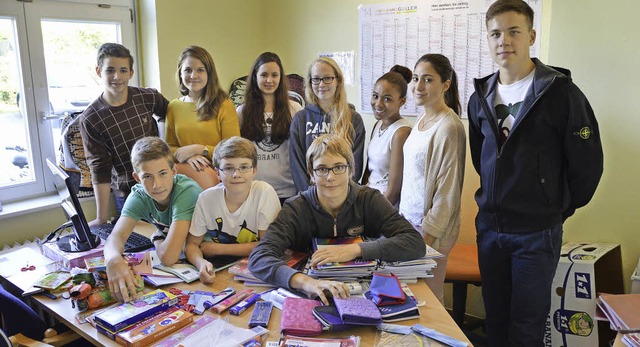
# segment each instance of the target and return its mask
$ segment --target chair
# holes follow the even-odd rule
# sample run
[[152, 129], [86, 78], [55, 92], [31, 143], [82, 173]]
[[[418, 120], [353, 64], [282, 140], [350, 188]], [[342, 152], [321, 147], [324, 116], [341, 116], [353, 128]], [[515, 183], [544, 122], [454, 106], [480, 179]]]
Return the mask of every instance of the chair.
[[453, 283], [453, 299], [452, 316], [455, 322], [464, 330], [472, 330], [478, 326], [473, 327], [465, 324], [464, 320], [465, 316], [467, 292], [467, 286], [470, 284], [477, 286], [482, 285], [478, 261], [478, 250], [476, 245], [456, 244], [450, 252], [447, 265], [445, 279], [445, 283]]
[[[0, 347], [9, 346], [61, 346], [80, 338], [78, 334], [70, 330], [58, 335], [57, 331], [51, 328], [47, 329], [44, 320], [24, 302], [0, 285], [0, 318], [3, 318], [5, 324], [0, 331]], [[13, 335], [7, 338], [4, 328]], [[43, 337], [42, 342], [35, 340]]]
[[[44, 334], [45, 336], [41, 342], [30, 338], [20, 333], [8, 337], [9, 344], [6, 345], [15, 347], [19, 346], [36, 347], [63, 346], [76, 340], [81, 337], [71, 329], [59, 335], [54, 329], [47, 329]], [[2, 330], [0, 330], [0, 346], [4, 346], [3, 343], [7, 343], [6, 336]]]
[[76, 193], [79, 197], [89, 197], [94, 195], [91, 177], [90, 170], [87, 164], [81, 135], [79, 127], [79, 123], [81, 112], [74, 112], [64, 117], [61, 124], [62, 134], [59, 149], [59, 161], [58, 165], [71, 177], [75, 184], [77, 190]]

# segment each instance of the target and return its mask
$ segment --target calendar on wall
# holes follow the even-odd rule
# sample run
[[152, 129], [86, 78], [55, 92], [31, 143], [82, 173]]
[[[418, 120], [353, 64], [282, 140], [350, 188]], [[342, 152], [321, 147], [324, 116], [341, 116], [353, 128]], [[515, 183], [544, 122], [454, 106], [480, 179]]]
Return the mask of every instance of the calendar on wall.
[[[457, 74], [460, 98], [465, 119], [467, 103], [473, 91], [473, 79], [485, 76], [497, 70], [497, 66], [491, 58], [486, 38], [485, 12], [494, 0], [478, 0], [458, 1], [436, 0], [424, 1], [398, 2], [368, 5], [360, 5], [359, 12], [360, 87], [361, 108], [363, 113], [372, 113], [370, 102], [372, 90], [377, 79], [397, 64], [405, 66], [412, 70], [418, 58], [427, 53], [440, 53], [449, 58]], [[534, 28], [537, 32], [536, 42], [531, 48], [531, 57], [539, 56], [540, 20], [543, 0], [525, 0], [534, 11]], [[407, 101], [401, 110], [401, 115], [419, 115], [423, 111], [413, 103], [412, 94], [408, 92]]]

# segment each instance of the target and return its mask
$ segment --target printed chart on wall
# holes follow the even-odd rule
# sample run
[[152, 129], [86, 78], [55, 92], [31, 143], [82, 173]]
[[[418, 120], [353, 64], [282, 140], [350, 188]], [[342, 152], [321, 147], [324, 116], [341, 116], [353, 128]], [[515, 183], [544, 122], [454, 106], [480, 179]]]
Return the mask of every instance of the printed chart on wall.
[[[485, 11], [494, 0], [473, 0], [463, 1], [431, 0], [427, 1], [399, 2], [359, 6], [360, 88], [362, 111], [366, 113], [372, 113], [370, 100], [375, 81], [397, 63], [412, 69], [419, 57], [427, 53], [441, 53], [449, 58], [458, 76], [460, 98], [465, 119], [467, 103], [473, 91], [473, 79], [485, 76], [498, 70], [490, 56], [486, 38]], [[525, 0], [534, 10], [534, 27], [537, 32], [537, 41], [531, 48], [531, 57], [537, 57], [539, 53], [540, 23], [542, 0]], [[409, 91], [407, 102], [401, 111], [401, 115], [419, 115], [423, 111], [415, 105]]]

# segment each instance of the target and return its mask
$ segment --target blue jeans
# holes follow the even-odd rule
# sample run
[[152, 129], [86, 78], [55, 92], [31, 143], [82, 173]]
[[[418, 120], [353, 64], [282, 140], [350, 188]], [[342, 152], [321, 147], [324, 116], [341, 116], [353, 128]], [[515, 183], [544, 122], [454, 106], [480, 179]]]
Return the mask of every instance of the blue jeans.
[[486, 323], [489, 346], [543, 346], [543, 340], [547, 315], [550, 309], [551, 287], [559, 259], [562, 240], [562, 224], [541, 231], [523, 234], [499, 233], [476, 222], [479, 264], [482, 281], [482, 292], [486, 314]]

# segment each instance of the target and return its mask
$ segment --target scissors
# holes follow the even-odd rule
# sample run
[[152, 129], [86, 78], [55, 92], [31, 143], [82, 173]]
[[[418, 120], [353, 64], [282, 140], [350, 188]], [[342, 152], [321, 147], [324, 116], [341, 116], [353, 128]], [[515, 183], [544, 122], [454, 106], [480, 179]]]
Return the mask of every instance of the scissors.
[[24, 272], [28, 271], [32, 271], [36, 269], [36, 266], [34, 265], [29, 265], [28, 262], [26, 266], [21, 268], [21, 271]]

